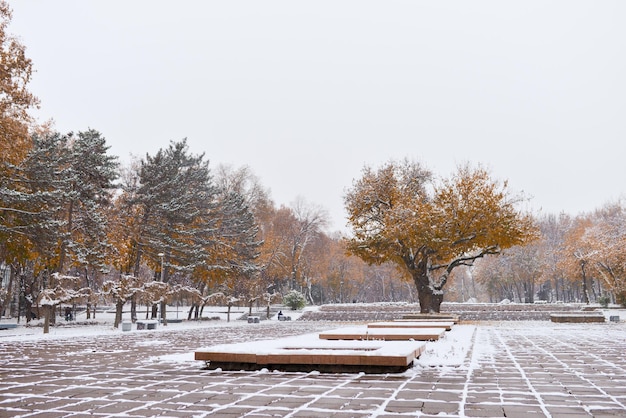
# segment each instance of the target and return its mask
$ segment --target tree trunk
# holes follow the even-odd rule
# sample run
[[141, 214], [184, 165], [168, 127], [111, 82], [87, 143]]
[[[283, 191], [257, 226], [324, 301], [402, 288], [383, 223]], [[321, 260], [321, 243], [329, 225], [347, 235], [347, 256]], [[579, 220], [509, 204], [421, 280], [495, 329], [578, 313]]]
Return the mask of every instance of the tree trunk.
[[558, 301], [559, 299], [559, 288], [558, 277], [555, 277], [554, 280], [555, 284], [554, 293], [555, 300]]
[[[63, 269], [64, 267], [67, 249], [67, 244], [66, 240], [62, 240], [59, 252], [59, 259], [58, 272], [63, 274]], [[73, 216], [74, 200], [70, 200], [69, 204], [67, 222], [67, 232], [71, 234], [73, 227], [72, 222], [73, 224]]]
[[32, 303], [30, 299], [26, 297], [23, 298], [24, 306], [24, 311], [26, 318], [27, 325], [32, 319], [33, 314], [32, 309]]
[[416, 272], [413, 276], [418, 293], [418, 297], [420, 308], [420, 313], [440, 313], [440, 306], [443, 300], [443, 292], [435, 292], [435, 291], [430, 284], [427, 274]]
[[429, 289], [428, 291], [424, 291], [418, 292], [418, 298], [420, 306], [420, 313], [439, 313], [441, 304], [443, 300], [443, 294], [435, 294]]
[[131, 299], [131, 319], [132, 323], [135, 323], [137, 320], [137, 308], [136, 295], [133, 295]]
[[118, 328], [120, 323], [122, 320], [122, 315], [124, 303], [123, 301], [119, 301], [117, 302], [116, 303], [116, 311], [114, 323], [114, 328]]
[[54, 307], [53, 307], [49, 305], [46, 305], [42, 308], [44, 308], [44, 322], [43, 333], [45, 334], [49, 333], [50, 321], [51, 314], [55, 313], [54, 312]]
[[167, 326], [166, 309], [166, 301], [165, 303], [164, 301], [160, 303], [161, 309], [161, 316], [162, 324], [165, 326]]
[[[6, 295], [4, 299], [0, 301], [0, 316], [5, 315], [5, 311], [8, 305], [9, 312], [8, 317], [12, 317], [11, 306], [12, 293], [14, 278], [15, 275], [13, 266], [11, 264], [10, 269], [10, 273], [9, 282], [7, 287], [7, 291]], [[19, 319], [19, 313], [18, 315], [18, 321]]]
[[581, 261], [582, 281], [582, 292], [583, 302], [587, 304], [591, 303], [590, 302], [589, 294], [587, 284], [586, 272], [585, 268], [587, 263], [583, 261], [582, 263]]
[[522, 282], [523, 296], [523, 303], [530, 303], [529, 296], [529, 292], [528, 283], [525, 281]]
[[49, 323], [52, 325], [56, 325], [56, 309], [57, 305], [54, 305], [50, 307], [49, 319]]

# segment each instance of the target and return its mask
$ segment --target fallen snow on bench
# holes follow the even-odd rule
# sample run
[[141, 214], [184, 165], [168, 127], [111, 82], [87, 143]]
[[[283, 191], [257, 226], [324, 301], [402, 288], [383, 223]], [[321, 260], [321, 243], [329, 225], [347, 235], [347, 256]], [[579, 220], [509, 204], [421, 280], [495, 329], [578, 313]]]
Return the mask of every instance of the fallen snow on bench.
[[[251, 351], [257, 354], [271, 354], [275, 353], [279, 350], [289, 350], [293, 353], [303, 354], [313, 350], [321, 354], [330, 354], [335, 353], [339, 350], [365, 350], [369, 351], [381, 349], [386, 353], [393, 354], [397, 354], [403, 352], [407, 345], [405, 341], [395, 342], [341, 340], [331, 341], [320, 340], [319, 333], [312, 333], [293, 337], [289, 337], [269, 340], [255, 341], [252, 348], [249, 342], [241, 343], [227, 344], [217, 345], [206, 348], [202, 348], [196, 351], [200, 352], [207, 351], [225, 351], [235, 353], [250, 353]], [[407, 344], [415, 345], [412, 341]]]
[[355, 326], [353, 327], [345, 327], [319, 333], [320, 339], [333, 340], [383, 340], [387, 341], [398, 340], [414, 340], [418, 341], [431, 340], [436, 340], [443, 337], [446, 332], [444, 328], [373, 328], [366, 326]]

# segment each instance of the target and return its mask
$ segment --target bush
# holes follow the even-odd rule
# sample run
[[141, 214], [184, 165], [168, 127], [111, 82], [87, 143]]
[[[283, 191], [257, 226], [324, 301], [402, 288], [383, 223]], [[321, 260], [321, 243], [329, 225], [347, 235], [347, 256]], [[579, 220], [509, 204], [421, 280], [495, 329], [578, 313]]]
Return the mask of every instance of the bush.
[[291, 308], [291, 310], [295, 310], [302, 309], [306, 304], [306, 300], [304, 295], [300, 291], [292, 290], [286, 294], [283, 298], [283, 303], [287, 306]]
[[603, 308], [607, 308], [610, 302], [610, 297], [606, 295], [598, 298], [598, 302]]
[[621, 305], [621, 306], [626, 307], [626, 291], [622, 291], [616, 294], [616, 302]]

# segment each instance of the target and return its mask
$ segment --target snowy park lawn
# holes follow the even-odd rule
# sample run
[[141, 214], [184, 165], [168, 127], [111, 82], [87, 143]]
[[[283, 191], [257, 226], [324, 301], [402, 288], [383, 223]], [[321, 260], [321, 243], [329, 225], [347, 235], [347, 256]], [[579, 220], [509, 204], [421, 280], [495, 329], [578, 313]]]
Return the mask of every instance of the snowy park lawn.
[[[55, 326], [51, 326], [48, 334], [43, 334], [43, 319], [32, 320], [28, 324], [23, 317], [17, 327], [7, 330], [0, 330], [0, 337], [4, 341], [19, 339], [45, 339], [81, 336], [113, 335], [122, 331], [122, 325], [114, 329], [115, 310], [113, 306], [103, 311], [98, 311], [95, 319], [86, 319], [86, 312], [80, 312], [75, 320], [66, 322], [63, 317], [57, 316]], [[159, 324], [157, 329], [170, 330], [201, 329], [210, 326], [223, 326], [243, 323], [236, 319], [248, 313], [248, 308], [242, 307], [231, 308], [230, 317], [230, 322], [228, 322], [228, 308], [224, 306], [206, 306], [203, 312], [203, 319], [198, 321], [186, 321], [189, 307], [180, 307], [168, 307], [167, 316], [169, 322], [167, 325]], [[294, 321], [307, 310], [316, 309], [316, 306], [299, 311], [288, 311]], [[16, 319], [1, 318], [0, 324], [16, 324]], [[145, 308], [138, 311], [138, 320], [146, 320]], [[130, 321], [130, 314], [125, 310], [121, 322]], [[265, 313], [265, 310], [261, 311], [253, 310], [253, 314]], [[181, 323], [172, 321], [182, 319]], [[131, 328], [136, 331], [136, 325]], [[277, 320], [275, 315], [272, 320]]]

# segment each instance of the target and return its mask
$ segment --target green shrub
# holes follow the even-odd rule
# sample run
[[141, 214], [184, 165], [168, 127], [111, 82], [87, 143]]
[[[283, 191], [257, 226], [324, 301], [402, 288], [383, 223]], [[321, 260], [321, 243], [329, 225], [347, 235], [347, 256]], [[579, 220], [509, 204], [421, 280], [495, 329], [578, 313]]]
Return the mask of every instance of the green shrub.
[[610, 302], [610, 297], [607, 295], [606, 295], [598, 298], [598, 302], [603, 308], [607, 308]]
[[622, 291], [616, 294], [616, 302], [621, 305], [621, 306], [626, 307], [626, 291]]
[[295, 310], [302, 309], [306, 304], [306, 300], [304, 295], [300, 291], [292, 290], [286, 294], [283, 298], [283, 303], [287, 306], [291, 308], [291, 310]]

